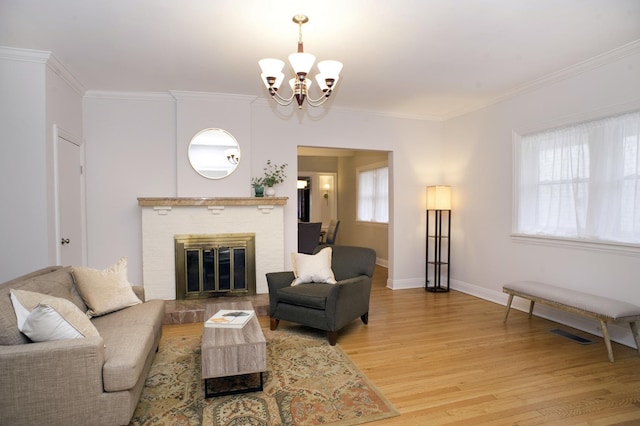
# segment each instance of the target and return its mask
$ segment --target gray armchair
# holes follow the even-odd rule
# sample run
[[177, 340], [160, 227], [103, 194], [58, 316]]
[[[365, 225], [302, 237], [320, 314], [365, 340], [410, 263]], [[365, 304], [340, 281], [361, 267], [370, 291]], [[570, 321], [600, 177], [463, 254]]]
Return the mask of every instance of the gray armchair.
[[[295, 286], [290, 285], [294, 278], [293, 271], [266, 273], [269, 290], [269, 310], [271, 330], [276, 330], [280, 320], [290, 321], [326, 331], [330, 345], [336, 345], [338, 331], [359, 316], [366, 325], [368, 321], [369, 304], [371, 288], [371, 281], [375, 266], [376, 252], [370, 248], [346, 246], [331, 246], [333, 250], [332, 259], [332, 268], [337, 284], [315, 283], [302, 283]], [[319, 246], [313, 251], [315, 253], [328, 246]]]

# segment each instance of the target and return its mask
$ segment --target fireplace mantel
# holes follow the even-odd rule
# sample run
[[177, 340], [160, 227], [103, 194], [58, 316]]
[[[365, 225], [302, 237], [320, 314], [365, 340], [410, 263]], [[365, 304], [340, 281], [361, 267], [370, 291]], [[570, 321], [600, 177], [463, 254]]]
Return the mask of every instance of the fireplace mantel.
[[214, 197], [210, 198], [206, 197], [201, 198], [185, 197], [176, 198], [174, 197], [138, 197], [138, 205], [142, 207], [179, 206], [250, 206], [273, 205], [283, 205], [287, 204], [288, 197]]

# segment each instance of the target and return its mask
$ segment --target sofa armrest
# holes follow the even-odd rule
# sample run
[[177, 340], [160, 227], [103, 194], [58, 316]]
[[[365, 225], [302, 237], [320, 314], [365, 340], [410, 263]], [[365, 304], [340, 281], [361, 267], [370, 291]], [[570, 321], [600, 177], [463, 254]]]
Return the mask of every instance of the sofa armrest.
[[[104, 342], [101, 336], [85, 338], [4, 346], [0, 346], [0, 381], [3, 389], [0, 393], [0, 410], [3, 420], [10, 424], [47, 424], [53, 413], [61, 424], [91, 424], [97, 415], [99, 396], [103, 393], [102, 370], [104, 362]], [[84, 413], [85, 418], [77, 419], [78, 413]]]
[[365, 275], [362, 275], [357, 277], [346, 279], [338, 282], [335, 286], [335, 288], [327, 298], [326, 312], [327, 318], [331, 318], [333, 322], [331, 331], [337, 331], [354, 319], [367, 313], [369, 309], [370, 296], [371, 290], [371, 278]]
[[268, 285], [269, 295], [269, 312], [270, 316], [275, 313], [277, 302], [277, 290], [285, 287], [290, 286], [295, 277], [293, 271], [287, 271], [283, 272], [267, 273], [266, 277]]
[[144, 288], [143, 286], [133, 285], [132, 284], [132, 288], [136, 296], [143, 302], [145, 302], [145, 293]]

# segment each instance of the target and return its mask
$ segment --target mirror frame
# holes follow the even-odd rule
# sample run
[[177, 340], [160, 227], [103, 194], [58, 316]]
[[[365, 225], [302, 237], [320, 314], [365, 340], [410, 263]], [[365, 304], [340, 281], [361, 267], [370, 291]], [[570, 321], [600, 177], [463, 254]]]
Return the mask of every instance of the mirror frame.
[[232, 134], [225, 130], [220, 128], [206, 128], [195, 134], [188, 145], [188, 157], [191, 167], [201, 176], [208, 179], [217, 180], [226, 178], [236, 170], [240, 162], [241, 156], [240, 146], [238, 142]]

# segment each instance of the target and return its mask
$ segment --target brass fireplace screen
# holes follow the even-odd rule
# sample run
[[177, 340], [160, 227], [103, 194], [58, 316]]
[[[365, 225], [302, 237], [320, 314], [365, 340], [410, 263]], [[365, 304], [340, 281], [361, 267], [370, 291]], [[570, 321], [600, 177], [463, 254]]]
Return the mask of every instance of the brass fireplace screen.
[[196, 299], [220, 296], [240, 296], [255, 295], [256, 291], [255, 272], [255, 233], [245, 234], [175, 235], [176, 279], [176, 299]]

